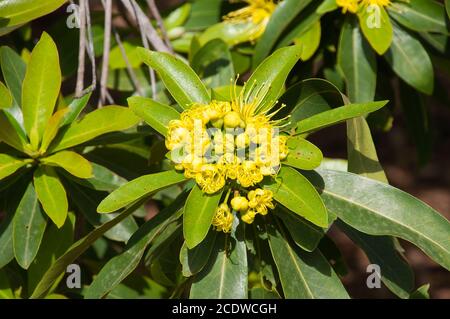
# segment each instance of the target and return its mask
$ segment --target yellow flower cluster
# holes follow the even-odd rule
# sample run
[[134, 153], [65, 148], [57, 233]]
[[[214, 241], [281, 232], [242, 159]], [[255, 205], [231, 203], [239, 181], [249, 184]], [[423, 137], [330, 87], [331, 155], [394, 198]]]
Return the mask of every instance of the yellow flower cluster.
[[253, 31], [252, 38], [253, 40], [259, 38], [263, 34], [268, 23], [271, 15], [272, 15], [276, 7], [274, 0], [242, 0], [247, 3], [247, 6], [235, 11], [231, 12], [224, 17], [224, 20], [230, 23], [245, 23], [249, 22], [253, 23], [256, 27]]
[[234, 210], [241, 212], [241, 218], [245, 223], [252, 224], [257, 214], [265, 215], [268, 213], [268, 209], [274, 209], [273, 198], [273, 194], [270, 190], [266, 190], [258, 188], [250, 191], [247, 195], [247, 197], [239, 196], [235, 196], [231, 201], [231, 205]]
[[336, 4], [340, 7], [342, 7], [342, 12], [344, 13], [348, 12], [355, 13], [357, 12], [359, 8], [371, 5], [375, 5], [384, 7], [390, 5], [392, 1], [388, 0], [336, 0]]
[[[241, 197], [237, 191], [230, 203], [233, 210], [241, 214], [241, 220], [248, 224], [252, 224], [257, 214], [265, 215], [268, 213], [268, 209], [274, 209], [273, 194], [270, 190], [266, 190], [258, 188], [248, 192], [247, 197], [242, 196]], [[216, 209], [215, 215], [213, 219], [212, 224], [217, 231], [221, 231], [225, 233], [231, 232], [234, 217], [226, 201]]]
[[269, 117], [263, 114], [253, 115], [253, 111], [247, 112], [248, 108], [242, 108], [234, 102], [213, 101], [206, 105], [196, 104], [182, 113], [179, 120], [172, 120], [168, 126], [168, 133], [166, 139], [166, 147], [171, 151], [172, 161], [176, 162], [175, 169], [182, 170], [187, 178], [193, 178], [205, 193], [211, 194], [218, 191], [224, 187], [227, 179], [236, 181], [244, 188], [250, 187], [262, 181], [263, 177], [276, 175], [280, 167], [280, 161], [288, 156], [287, 137], [278, 135], [274, 129]]

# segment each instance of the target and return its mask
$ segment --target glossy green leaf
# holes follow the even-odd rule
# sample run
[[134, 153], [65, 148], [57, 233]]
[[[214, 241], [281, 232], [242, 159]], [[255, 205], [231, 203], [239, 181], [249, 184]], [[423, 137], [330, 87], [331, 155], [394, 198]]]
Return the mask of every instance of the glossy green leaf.
[[261, 25], [256, 25], [251, 22], [247, 22], [231, 23], [224, 21], [225, 22], [218, 23], [211, 26], [201, 33], [198, 39], [201, 45], [204, 45], [209, 42], [215, 40], [219, 39], [225, 43], [230, 46], [236, 46], [239, 44], [251, 41], [256, 36], [254, 35], [259, 33], [261, 29]]
[[54, 152], [75, 146], [81, 144], [101, 135], [108, 133], [127, 129], [135, 125], [139, 122], [139, 118], [135, 116], [133, 112], [127, 108], [118, 106], [107, 106], [89, 113], [80, 120], [71, 124], [65, 131], [56, 138], [49, 150], [50, 152]]
[[312, 25], [309, 29], [302, 34], [295, 38], [294, 43], [298, 45], [298, 44], [302, 45], [303, 50], [301, 56], [301, 60], [306, 61], [310, 59], [314, 54], [318, 48], [320, 44], [321, 36], [321, 25], [319, 21]]
[[[300, 58], [302, 53], [302, 48], [300, 44], [279, 49], [272, 54], [259, 65], [244, 86], [243, 93], [249, 103], [256, 100], [259, 110], [263, 111], [268, 110], [273, 107], [284, 89], [284, 84], [291, 70]], [[283, 64], [279, 62], [283, 60]]]
[[46, 166], [41, 166], [34, 172], [34, 186], [39, 200], [45, 212], [55, 224], [59, 228], [63, 226], [67, 216], [68, 210], [68, 204], [66, 192], [61, 182], [55, 172], [53, 168]]
[[14, 100], [18, 106], [21, 106], [22, 83], [25, 76], [26, 69], [26, 65], [19, 55], [9, 47], [4, 46], [0, 48], [0, 59], [2, 71], [5, 82], [11, 93]]
[[253, 64], [254, 68], [262, 62], [264, 58], [268, 56], [281, 34], [285, 31], [291, 21], [313, 1], [311, 0], [306, 0], [302, 1], [294, 0], [286, 0], [279, 3], [276, 9], [272, 15], [267, 25], [264, 33], [258, 42], [255, 48], [255, 53], [253, 57]]
[[32, 0], [15, 0], [11, 1], [0, 1], [0, 33], [3, 33], [3, 28], [21, 25], [35, 19], [45, 15], [52, 12], [62, 6], [67, 0], [38, 0], [40, 1]]
[[314, 251], [325, 234], [326, 230], [315, 225], [300, 217], [284, 208], [277, 208], [275, 211], [276, 216], [280, 218], [287, 229], [294, 242], [301, 248], [305, 250], [310, 252]]
[[13, 242], [13, 212], [8, 212], [6, 217], [0, 224], [0, 269], [7, 265], [10, 261], [14, 259]]
[[27, 141], [19, 134], [11, 123], [7, 116], [5, 115], [4, 111], [0, 110], [0, 141], [2, 141], [16, 149], [25, 153], [29, 149]]
[[266, 227], [269, 239], [270, 248], [277, 267], [285, 298], [292, 299], [347, 299], [349, 297], [343, 285], [331, 266], [319, 250], [317, 249], [310, 253], [303, 251], [297, 247], [290, 246], [287, 235], [279, 223], [266, 223]]
[[362, 103], [374, 100], [377, 78], [377, 68], [376, 57], [361, 32], [355, 19], [348, 18], [344, 23], [340, 36], [338, 54], [338, 66], [344, 77], [346, 84], [348, 97], [352, 103]]
[[101, 270], [87, 290], [84, 296], [87, 299], [92, 299], [101, 298], [105, 296], [127, 277], [130, 273], [136, 269], [147, 247], [162, 233], [166, 230], [168, 226], [176, 221], [181, 216], [181, 212], [177, 204], [170, 206], [148, 221], [136, 231], [130, 239], [123, 253], [111, 259]]
[[364, 117], [357, 117], [347, 121], [347, 141], [348, 163], [348, 171], [354, 173], [362, 175], [366, 177], [378, 180], [382, 182], [388, 183], [386, 175], [382, 167], [379, 162], [378, 157], [369, 126]]
[[132, 214], [138, 207], [142, 205], [142, 201], [141, 200], [123, 211], [119, 216], [95, 229], [72, 245], [67, 251], [54, 262], [41, 279], [30, 297], [31, 299], [42, 298], [51, 286], [66, 269], [67, 266], [72, 263], [91, 246], [98, 239], [106, 232]]
[[111, 192], [128, 181], [116, 173], [105, 167], [95, 163], [91, 162], [92, 168], [92, 177], [85, 179], [81, 179], [70, 176], [72, 180], [83, 186], [94, 190], [101, 191]]
[[20, 266], [25, 269], [28, 269], [38, 252], [44, 233], [47, 222], [46, 217], [40, 206], [37, 196], [32, 183], [30, 182], [25, 193], [22, 198], [17, 208], [13, 221], [13, 245], [15, 258]]
[[0, 154], [0, 180], [1, 180], [17, 171], [17, 170], [31, 162], [31, 160], [26, 159], [22, 159], [16, 158], [7, 154]]
[[266, 183], [264, 187], [272, 191], [274, 199], [290, 210], [318, 226], [323, 227], [328, 227], [328, 216], [327, 211], [319, 195], [312, 185], [304, 176], [294, 169], [289, 167], [282, 167], [277, 176], [274, 182]]
[[395, 73], [407, 83], [416, 89], [426, 94], [430, 94], [433, 92], [434, 82], [434, 73], [432, 64], [429, 56], [427, 52], [420, 42], [399, 26], [395, 24], [394, 33], [394, 40], [390, 50], [386, 53], [385, 57], [387, 61], [391, 66]]
[[219, 21], [221, 16], [221, 6], [223, 2], [222, 0], [197, 0], [192, 2], [192, 6], [190, 12], [189, 18], [185, 23], [184, 27], [189, 30], [201, 30]]
[[52, 166], [57, 166], [61, 167], [71, 174], [77, 177], [82, 178], [92, 178], [92, 167], [91, 163], [82, 156], [72, 151], [62, 151], [41, 159], [41, 163]]
[[113, 192], [102, 201], [98, 207], [98, 212], [103, 213], [108, 213], [113, 212], [130, 204], [136, 201], [149, 196], [153, 193], [164, 188], [180, 183], [186, 180], [183, 174], [172, 170], [168, 171], [142, 176], [123, 185]]
[[386, 286], [394, 293], [401, 298], [408, 298], [414, 287], [414, 275], [412, 270], [404, 258], [400, 255], [396, 249], [393, 238], [385, 236], [371, 236], [358, 231], [339, 221], [338, 225], [340, 229], [344, 231], [346, 235], [362, 249], [368, 257], [371, 264], [379, 265], [382, 272], [381, 279]]
[[400, 96], [401, 102], [400, 104], [404, 113], [405, 120], [408, 131], [416, 147], [418, 155], [419, 163], [422, 165], [426, 164], [430, 157], [432, 152], [432, 135], [427, 106], [422, 95], [411, 87], [403, 83], [400, 83]]
[[297, 122], [297, 130], [296, 132], [301, 134], [314, 131], [333, 125], [337, 124], [346, 120], [367, 114], [375, 111], [381, 108], [386, 105], [389, 101], [380, 101], [378, 102], [373, 102], [358, 104], [350, 104], [314, 115], [301, 121]]
[[128, 103], [130, 108], [135, 114], [141, 118], [149, 125], [163, 136], [166, 136], [167, 132], [168, 125], [171, 120], [180, 119], [180, 114], [173, 107], [157, 102], [149, 98], [135, 96], [128, 99]]
[[[50, 224], [46, 230], [42, 242], [44, 243], [39, 250], [37, 255], [28, 270], [28, 291], [32, 292], [45, 273], [51, 266], [59, 256], [66, 252], [73, 242], [75, 223], [75, 216], [73, 213], [69, 213], [65, 223], [62, 228], [57, 228], [54, 224]], [[62, 277], [58, 278], [62, 280]]]
[[24, 119], [24, 125], [33, 147], [37, 148], [46, 126], [53, 112], [58, 97], [60, 92], [61, 82], [61, 72], [59, 64], [59, 57], [57, 47], [50, 36], [44, 32], [31, 54], [30, 61], [28, 62], [25, 76], [22, 88], [22, 107]]
[[395, 19], [399, 23], [412, 30], [420, 32], [435, 32], [444, 34], [448, 33], [446, 23], [445, 7], [439, 2], [432, 0], [410, 0], [407, 2], [394, 2], [389, 6], [387, 8], [389, 15]]
[[56, 136], [60, 128], [64, 122], [64, 119], [67, 114], [69, 110], [68, 108], [65, 108], [58, 111], [52, 115], [47, 124], [44, 131], [40, 148], [41, 152], [45, 153], [48, 148], [53, 140]]
[[182, 274], [186, 277], [190, 277], [200, 272], [207, 264], [212, 252], [216, 239], [217, 235], [217, 231], [211, 229], [205, 239], [198, 245], [192, 249], [187, 248], [186, 242], [184, 243], [180, 251], [179, 259], [182, 266]]
[[196, 52], [192, 59], [191, 65], [193, 69], [202, 79], [207, 86], [211, 88], [214, 88], [222, 86], [229, 85], [231, 80], [235, 78], [235, 74], [231, 54], [228, 46], [222, 39], [215, 39], [208, 42]]
[[319, 174], [305, 173], [320, 192], [328, 210], [336, 214], [343, 222], [360, 231], [372, 235], [387, 235], [401, 238], [411, 242], [421, 249], [434, 260], [445, 268], [450, 269], [450, 223], [442, 216], [429, 206], [410, 195], [389, 185], [350, 173], [327, 170], [318, 170]]
[[11, 107], [13, 101], [12, 98], [11, 94], [7, 87], [0, 81], [0, 109], [8, 108]]
[[364, 35], [372, 47], [379, 55], [383, 55], [387, 51], [391, 45], [396, 40], [393, 40], [393, 28], [389, 17], [386, 11], [383, 6], [372, 5], [358, 11], [359, 24]]
[[287, 157], [282, 163], [286, 165], [291, 166], [295, 168], [306, 170], [312, 170], [318, 167], [323, 159], [323, 155], [320, 149], [316, 146], [310, 142], [300, 137], [297, 136], [288, 138], [287, 145], [289, 149], [289, 152]]
[[411, 294], [409, 298], [410, 299], [430, 299], [429, 291], [430, 287], [430, 284], [424, 284], [412, 293]]
[[183, 110], [188, 108], [194, 103], [202, 103], [207, 104], [210, 100], [209, 93], [198, 76], [187, 64], [170, 54], [166, 53], [151, 51], [141, 48], [139, 50], [142, 60], [149, 66], [153, 68], [157, 72], [167, 89]]
[[89, 93], [81, 97], [73, 99], [73, 101], [69, 104], [67, 108], [68, 110], [66, 114], [64, 115], [64, 119], [62, 120], [61, 125], [62, 126], [70, 124], [77, 119], [80, 114], [82, 111], [86, 106], [90, 98], [92, 93]]
[[186, 3], [171, 11], [163, 20], [164, 27], [168, 30], [178, 27], [183, 25], [189, 17], [189, 15], [191, 12], [192, 3]]
[[290, 87], [280, 98], [280, 103], [286, 104], [285, 108], [280, 110], [275, 116], [275, 118], [281, 118], [289, 115], [290, 116], [289, 120], [291, 123], [289, 127], [294, 127], [297, 122], [322, 112], [329, 110], [333, 107], [342, 105], [344, 103], [342, 93], [331, 82], [321, 79], [306, 79]]
[[248, 283], [247, 254], [244, 236], [244, 231], [243, 224], [237, 225], [239, 219], [235, 218], [233, 227], [232, 234], [219, 234], [216, 240], [208, 265], [195, 277], [191, 287], [190, 294], [190, 299], [246, 299], [248, 296]]
[[322, 14], [330, 12], [335, 10], [339, 8], [336, 2], [336, 0], [323, 0], [323, 1], [317, 10], [318, 13]]
[[183, 232], [187, 248], [192, 249], [202, 242], [205, 238], [211, 226], [212, 221], [222, 195], [222, 191], [212, 195], [206, 194], [200, 189], [198, 185], [195, 185], [188, 196], [184, 210], [183, 219]]

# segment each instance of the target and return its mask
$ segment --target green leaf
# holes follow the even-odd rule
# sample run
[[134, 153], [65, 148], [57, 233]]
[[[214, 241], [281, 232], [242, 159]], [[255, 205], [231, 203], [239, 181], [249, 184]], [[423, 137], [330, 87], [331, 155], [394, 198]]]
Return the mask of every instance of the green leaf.
[[59, 57], [57, 47], [50, 36], [44, 32], [31, 54], [30, 60], [28, 63], [22, 89], [22, 108], [23, 112], [25, 129], [30, 139], [32, 145], [36, 150], [42, 136], [48, 121], [52, 114], [58, 97], [60, 92], [61, 82], [61, 72], [59, 64]]
[[319, 174], [305, 173], [320, 192], [328, 210], [336, 214], [343, 222], [360, 231], [372, 235], [387, 235], [401, 238], [411, 242], [421, 249], [434, 260], [445, 268], [450, 270], [450, 223], [432, 208], [410, 195], [389, 185], [350, 173], [327, 170], [317, 170]]
[[244, 236], [243, 224], [236, 225], [240, 221], [235, 216], [232, 234], [219, 234], [217, 238], [208, 264], [195, 278], [192, 284], [189, 297], [192, 299], [246, 299], [248, 296], [248, 275], [247, 254]]
[[386, 183], [389, 183], [383, 169], [379, 162], [376, 150], [369, 127], [366, 121], [363, 117], [356, 117], [358, 118], [351, 119], [347, 121], [347, 141], [348, 163], [348, 171], [354, 173]]
[[207, 264], [212, 252], [216, 239], [217, 235], [217, 231], [211, 229], [205, 239], [198, 245], [192, 249], [187, 248], [186, 242], [184, 243], [180, 251], [179, 259], [182, 266], [182, 274], [186, 277], [190, 277], [200, 272]]
[[221, 14], [221, 6], [223, 2], [222, 0], [197, 0], [192, 3], [189, 18], [184, 26], [187, 30], [200, 30], [205, 28], [219, 21]]
[[429, 291], [430, 287], [430, 284], [424, 284], [415, 291], [410, 295], [409, 299], [430, 299]]
[[[70, 180], [65, 183], [65, 186], [78, 212], [82, 213], [86, 219], [92, 226], [97, 227], [113, 219], [119, 215], [115, 213], [109, 214], [97, 214], [97, 206], [106, 195], [105, 193], [92, 190], [81, 186], [75, 183]], [[137, 224], [132, 216], [130, 216], [103, 234], [105, 237], [112, 240], [126, 243], [138, 228]]]
[[260, 39], [259, 39], [255, 48], [255, 53], [253, 57], [253, 64], [254, 68], [259, 65], [264, 58], [267, 57], [278, 39], [283, 32], [299, 13], [309, 5], [313, 0], [306, 0], [302, 1], [294, 0], [285, 0], [278, 4], [267, 25], [264, 33]]
[[98, 164], [91, 162], [92, 168], [92, 177], [87, 179], [80, 179], [70, 176], [72, 181], [74, 181], [81, 185], [94, 190], [101, 191], [111, 192], [128, 181], [114, 172], [107, 168]]
[[[295, 45], [276, 50], [276, 51], [263, 61], [256, 69], [244, 86], [243, 93], [249, 103], [250, 103], [256, 99], [258, 109], [262, 112], [273, 107], [284, 89], [284, 84], [290, 71], [301, 57], [302, 49], [301, 45]], [[279, 62], [283, 60], [283, 64]]]
[[344, 103], [342, 93], [331, 82], [321, 79], [307, 79], [293, 85], [281, 96], [280, 103], [285, 104], [285, 108], [275, 115], [275, 118], [281, 118], [289, 115], [290, 116], [289, 120], [291, 123], [289, 127], [293, 127], [299, 121], [307, 118], [319, 113], [330, 110], [332, 107], [341, 105]]
[[63, 121], [61, 123], [60, 127], [70, 124], [77, 119], [80, 114], [82, 111], [86, 106], [90, 98], [92, 93], [89, 93], [81, 97], [73, 99], [71, 103], [69, 104], [67, 108], [68, 110], [64, 117]]
[[406, 125], [409, 133], [416, 147], [419, 160], [419, 164], [423, 165], [427, 163], [432, 153], [432, 134], [429, 119], [428, 110], [422, 95], [411, 87], [402, 82], [400, 85], [400, 93], [401, 105], [405, 119]]
[[306, 170], [312, 170], [316, 168], [320, 165], [323, 158], [323, 154], [319, 148], [310, 142], [300, 137], [297, 136], [293, 137], [289, 137], [287, 141], [287, 145], [289, 149], [289, 152], [287, 157], [282, 163], [286, 165], [291, 166], [295, 168]]
[[125, 248], [124, 252], [108, 261], [101, 270], [87, 290], [84, 296], [87, 299], [92, 299], [101, 298], [105, 296], [119, 284], [132, 272], [136, 269], [147, 247], [162, 233], [167, 229], [167, 227], [180, 217], [182, 210], [179, 210], [180, 203], [176, 202], [147, 222], [136, 231], [133, 235]]
[[106, 232], [132, 214], [137, 208], [141, 206], [143, 202], [141, 200], [123, 211], [119, 216], [95, 229], [72, 245], [63, 255], [56, 260], [43, 276], [30, 297], [31, 299], [42, 298], [51, 286], [66, 269], [67, 265], [72, 263], [91, 246], [98, 239]]
[[274, 199], [290, 210], [306, 219], [316, 225], [322, 227], [328, 227], [328, 216], [327, 211], [319, 195], [311, 183], [301, 174], [293, 168], [283, 166], [276, 177], [274, 182], [266, 183], [264, 187], [272, 191]]
[[52, 12], [57, 9], [64, 4], [68, 0], [42, 0], [38, 1], [34, 0], [15, 0], [13, 1], [4, 1], [0, 2], [0, 34], [4, 33], [3, 32], [3, 28], [21, 25], [35, 19], [45, 15]]
[[25, 193], [22, 198], [17, 208], [13, 221], [13, 240], [14, 254], [17, 261], [20, 266], [25, 269], [28, 269], [38, 252], [44, 233], [47, 222], [46, 217], [42, 211], [35, 191], [31, 182], [30, 182]]
[[212, 25], [199, 35], [198, 41], [203, 45], [211, 41], [220, 39], [230, 46], [235, 46], [241, 43], [244, 43], [250, 41], [255, 38], [255, 34], [261, 33], [261, 26], [250, 22], [230, 23], [224, 20], [223, 22]]
[[113, 212], [130, 204], [136, 201], [149, 196], [153, 193], [164, 188], [180, 183], [186, 180], [183, 174], [172, 170], [168, 171], [142, 176], [123, 185], [113, 192], [102, 201], [98, 207], [98, 212], [103, 213], [108, 213]]
[[346, 233], [345, 234], [363, 250], [369, 259], [370, 263], [373, 264], [379, 265], [382, 271], [381, 278], [383, 282], [393, 293], [402, 298], [408, 298], [414, 287], [414, 275], [412, 270], [404, 258], [400, 255], [396, 249], [394, 239], [386, 236], [371, 236], [360, 232], [339, 221], [337, 226]]
[[6, 84], [10, 91], [15, 102], [18, 106], [22, 105], [21, 99], [22, 89], [22, 83], [25, 76], [26, 69], [26, 65], [19, 55], [9, 47], [4, 46], [0, 48], [0, 59], [3, 76]]
[[377, 66], [376, 57], [361, 32], [355, 19], [348, 18], [344, 23], [340, 36], [338, 54], [337, 58], [338, 62], [338, 66], [345, 79], [347, 90], [347, 95], [352, 103], [360, 103], [374, 100], [377, 78]]
[[189, 17], [191, 10], [192, 4], [190, 3], [186, 3], [171, 11], [163, 20], [164, 27], [168, 30], [178, 27], [183, 25]]
[[8, 212], [6, 217], [0, 224], [0, 269], [7, 265], [10, 261], [14, 259], [13, 242], [13, 212]]
[[31, 162], [31, 160], [26, 159], [22, 159], [16, 158], [7, 154], [0, 154], [0, 180], [1, 180], [17, 171], [17, 170]]
[[11, 94], [7, 87], [0, 81], [0, 109], [8, 108], [11, 107], [13, 101], [12, 98]]
[[378, 102], [373, 102], [358, 104], [350, 104], [317, 114], [305, 119], [298, 122], [296, 132], [299, 134], [315, 131], [341, 122], [346, 120], [367, 114], [375, 111], [381, 108], [386, 105], [389, 101], [380, 101]]
[[435, 32], [444, 34], [448, 34], [446, 23], [446, 17], [444, 5], [436, 1], [424, 0], [410, 0], [406, 3], [400, 2], [394, 2], [389, 6], [387, 7], [389, 15], [402, 25], [412, 30], [420, 32]]
[[40, 149], [42, 153], [45, 153], [50, 145], [50, 144], [56, 136], [60, 127], [61, 127], [64, 121], [64, 119], [67, 114], [69, 110], [68, 108], [65, 108], [58, 111], [52, 115], [47, 124], [44, 131], [41, 144]]
[[108, 133], [127, 129], [137, 124], [139, 120], [130, 109], [118, 106], [107, 106], [89, 113], [85, 117], [78, 121], [73, 123], [60, 135], [56, 138], [49, 150], [49, 152], [54, 152], [75, 146], [81, 144], [101, 135]]
[[190, 107], [194, 103], [208, 104], [210, 100], [209, 93], [198, 76], [188, 65], [170, 54], [166, 53], [150, 51], [142, 48], [139, 48], [140, 55], [145, 64], [153, 68], [159, 75], [164, 84], [181, 108], [186, 109]]
[[34, 174], [34, 186], [39, 200], [45, 212], [59, 229], [63, 226], [67, 216], [68, 210], [68, 203], [65, 189], [52, 167], [40, 166], [42, 167], [37, 168]]
[[302, 45], [303, 50], [301, 56], [301, 60], [306, 61], [310, 59], [314, 54], [318, 48], [320, 44], [321, 36], [321, 25], [319, 20], [303, 33], [298, 36], [294, 39], [294, 43], [298, 45], [298, 44]]
[[445, 6], [447, 14], [450, 20], [450, 0], [445, 0]]
[[75, 176], [83, 179], [92, 177], [92, 167], [91, 163], [82, 156], [72, 151], [62, 151], [41, 159], [41, 163], [52, 166], [57, 166], [61, 167], [71, 174]]
[[230, 80], [235, 78], [235, 73], [231, 54], [228, 46], [222, 39], [215, 39], [208, 42], [194, 54], [191, 65], [193, 69], [203, 80], [208, 87], [213, 88], [224, 86], [230, 84]]
[[407, 83], [421, 92], [429, 95], [433, 92], [434, 82], [434, 73], [432, 64], [429, 56], [427, 52], [420, 42], [399, 26], [395, 24], [394, 33], [394, 40], [390, 49], [385, 56], [386, 60], [391, 66], [395, 73]]
[[216, 209], [219, 205], [223, 190], [215, 194], [211, 195], [204, 193], [196, 184], [192, 189], [187, 199], [184, 210], [183, 221], [183, 232], [187, 248], [192, 249], [202, 242], [206, 237], [211, 225]]
[[317, 13], [322, 14], [324, 14], [335, 10], [339, 8], [336, 2], [336, 0], [323, 0], [323, 1], [317, 10]]
[[295, 214], [290, 212], [282, 207], [275, 210], [275, 214], [282, 220], [293, 240], [299, 247], [305, 250], [310, 252], [314, 251], [325, 234], [326, 230], [315, 225], [302, 218]]
[[290, 299], [347, 299], [349, 297], [343, 285], [331, 266], [319, 250], [317, 249], [312, 252], [308, 253], [301, 250], [297, 247], [292, 247], [289, 243], [287, 235], [279, 223], [274, 224], [266, 222], [266, 227], [269, 239], [269, 244], [279, 275], [285, 298]]
[[163, 136], [166, 136], [167, 132], [168, 125], [171, 120], [179, 119], [180, 115], [173, 107], [157, 102], [151, 99], [137, 96], [133, 96], [128, 99], [128, 103], [130, 108], [134, 113], [145, 121], [149, 125]]
[[393, 28], [388, 15], [386, 11], [382, 6], [373, 5], [362, 9], [363, 10], [359, 10], [358, 15], [360, 26], [364, 35], [369, 42], [372, 47], [379, 55], [383, 55], [387, 51], [391, 45], [396, 40], [393, 40]]
[[29, 148], [27, 146], [27, 142], [16, 130], [8, 118], [2, 110], [0, 110], [0, 141], [2, 141], [14, 148], [22, 152], [26, 153]]
[[[62, 228], [57, 228], [54, 224], [50, 224], [45, 233], [42, 241], [46, 244], [39, 249], [38, 253], [33, 262], [30, 266], [27, 272], [28, 276], [28, 291], [31, 292], [35, 289], [37, 285], [45, 273], [52, 265], [56, 259], [66, 252], [73, 242], [75, 223], [75, 216], [73, 213], [69, 213], [65, 223]], [[62, 280], [62, 277], [58, 278]]]

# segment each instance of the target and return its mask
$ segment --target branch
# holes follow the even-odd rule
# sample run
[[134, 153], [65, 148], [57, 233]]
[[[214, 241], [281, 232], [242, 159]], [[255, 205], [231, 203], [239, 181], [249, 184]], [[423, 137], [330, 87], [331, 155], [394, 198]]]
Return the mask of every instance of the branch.
[[79, 41], [78, 64], [77, 77], [76, 84], [75, 95], [77, 98], [81, 97], [82, 91], [84, 87], [85, 60], [86, 40], [86, 19], [85, 4], [86, 0], [80, 0], [79, 9], [78, 16], [79, 14], [79, 26], [80, 30], [79, 35]]
[[168, 37], [166, 29], [159, 11], [155, 3], [155, 0], [147, 0], [147, 3], [150, 9], [150, 11], [152, 15], [156, 20], [158, 27], [160, 30], [164, 41], [166, 45], [172, 53], [174, 52], [170, 41]]
[[100, 94], [99, 107], [103, 106], [105, 102], [106, 98], [107, 88], [107, 84], [109, 68], [109, 62], [111, 42], [111, 37], [112, 15], [112, 0], [102, 0], [102, 2], [105, 12], [104, 37], [102, 67], [100, 85], [101, 90]]

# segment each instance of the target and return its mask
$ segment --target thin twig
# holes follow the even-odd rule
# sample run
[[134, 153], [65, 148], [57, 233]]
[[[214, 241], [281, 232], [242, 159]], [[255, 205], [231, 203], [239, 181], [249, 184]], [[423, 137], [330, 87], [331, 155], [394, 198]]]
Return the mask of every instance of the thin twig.
[[106, 98], [107, 86], [109, 67], [109, 62], [111, 42], [112, 13], [112, 0], [101, 0], [105, 11], [104, 35], [103, 52], [102, 65], [100, 85], [100, 97], [98, 105], [100, 107], [104, 105]]
[[136, 75], [132, 67], [126, 54], [126, 52], [124, 48], [119, 34], [115, 28], [113, 27], [115, 38], [121, 52], [123, 58], [125, 62], [128, 72], [133, 83], [136, 89], [141, 96], [144, 96], [143, 91], [141, 86], [140, 85]]
[[84, 87], [85, 60], [86, 40], [86, 19], [85, 4], [86, 0], [80, 0], [79, 5], [79, 13], [78, 11], [79, 19], [79, 44], [78, 61], [78, 65], [76, 85], [75, 96], [80, 98]]
[[155, 50], [162, 52], [169, 52], [170, 54], [170, 49], [166, 45], [163, 40], [159, 37], [158, 33], [152, 25], [147, 17], [135, 0], [121, 0], [126, 9], [129, 13], [133, 20], [138, 24], [138, 16], [141, 20], [144, 33], [150, 43]]
[[[143, 26], [142, 17], [138, 16], [137, 15], [135, 6], [133, 6], [137, 17], [138, 26], [140, 31], [141, 38], [143, 45], [146, 49], [149, 49], [149, 45], [147, 37], [146, 38], [144, 28]], [[155, 72], [152, 68], [148, 67], [149, 71], [150, 80], [152, 93], [152, 98], [156, 98], [156, 79]]]
[[97, 81], [96, 69], [95, 54], [93, 39], [93, 36], [91, 24], [90, 11], [87, 1], [85, 2], [86, 22], [87, 27], [88, 43], [87, 50], [89, 58], [90, 58], [92, 74], [92, 81], [91, 86], [84, 90], [82, 94], [83, 95], [87, 94], [95, 90], [96, 89]]
[[150, 11], [152, 15], [156, 20], [158, 27], [159, 28], [163, 39], [166, 45], [173, 54], [173, 49], [170, 41], [168, 37], [166, 29], [163, 22], [162, 18], [154, 0], [147, 0], [147, 4], [149, 7]]

